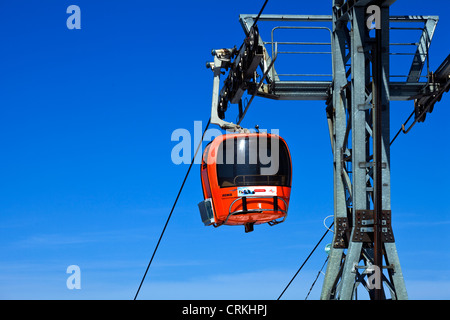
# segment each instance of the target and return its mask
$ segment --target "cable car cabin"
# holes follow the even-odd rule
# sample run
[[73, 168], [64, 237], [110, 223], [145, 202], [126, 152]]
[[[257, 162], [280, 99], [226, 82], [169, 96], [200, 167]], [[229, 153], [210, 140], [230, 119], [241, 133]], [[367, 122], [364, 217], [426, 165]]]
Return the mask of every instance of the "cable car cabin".
[[204, 151], [201, 169], [201, 176], [204, 200], [198, 204], [203, 222], [206, 226], [211, 225], [217, 227], [221, 225], [245, 225], [245, 232], [253, 231], [253, 224], [268, 223], [274, 225], [283, 222], [287, 215], [291, 186], [291, 174], [292, 170], [290, 153], [286, 143], [282, 138], [276, 135], [263, 133], [237, 133], [223, 135], [216, 138], [208, 144]]

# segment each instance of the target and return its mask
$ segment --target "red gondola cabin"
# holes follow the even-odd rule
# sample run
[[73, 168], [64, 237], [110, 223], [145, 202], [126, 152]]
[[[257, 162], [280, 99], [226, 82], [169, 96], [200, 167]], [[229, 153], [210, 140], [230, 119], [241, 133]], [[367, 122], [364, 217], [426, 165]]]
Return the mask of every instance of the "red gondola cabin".
[[284, 221], [287, 215], [291, 186], [292, 167], [290, 153], [286, 143], [282, 138], [274, 134], [258, 133], [237, 133], [223, 135], [216, 138], [205, 147], [201, 168], [201, 176], [204, 199], [199, 205], [201, 217], [205, 225], [244, 225], [246, 232], [253, 231], [253, 224], [268, 223], [274, 225]]

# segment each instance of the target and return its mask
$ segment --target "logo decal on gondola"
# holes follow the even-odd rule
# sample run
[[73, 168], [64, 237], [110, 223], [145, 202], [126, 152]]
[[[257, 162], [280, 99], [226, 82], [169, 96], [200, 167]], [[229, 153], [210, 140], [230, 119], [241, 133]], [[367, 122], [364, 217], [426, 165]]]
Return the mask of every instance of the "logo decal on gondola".
[[277, 188], [275, 187], [263, 187], [260, 186], [256, 187], [238, 187], [238, 196], [276, 196], [277, 194]]

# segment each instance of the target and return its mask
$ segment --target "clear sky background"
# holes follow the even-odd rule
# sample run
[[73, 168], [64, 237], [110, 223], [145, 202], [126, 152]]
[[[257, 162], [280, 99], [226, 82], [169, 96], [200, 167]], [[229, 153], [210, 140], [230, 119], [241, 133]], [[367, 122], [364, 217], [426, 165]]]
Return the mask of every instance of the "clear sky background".
[[[244, 35], [238, 20], [240, 13], [257, 13], [264, 1], [146, 1], [26, 0], [28, 1], [0, 1], [0, 299], [133, 299], [188, 166], [173, 164], [170, 151], [177, 143], [170, 140], [173, 131], [181, 127], [194, 134], [194, 121], [208, 121], [212, 92], [212, 71], [205, 69], [205, 62], [212, 60], [211, 49], [241, 45]], [[139, 296], [140, 299], [276, 299], [324, 232], [323, 218], [333, 213], [333, 169], [324, 102], [282, 102], [256, 98], [244, 122], [244, 126], [279, 130], [290, 146], [293, 160], [293, 185], [289, 215], [285, 223], [275, 226], [256, 226], [253, 233], [245, 234], [243, 227], [204, 227], [196, 205], [202, 198], [198, 164], [193, 168]], [[450, 95], [446, 95], [427, 118], [407, 135], [401, 134], [392, 147], [392, 212], [394, 232], [408, 292], [411, 299], [450, 299], [449, 253], [450, 229], [449, 143]], [[450, 4], [445, 0], [419, 1], [398, 0], [391, 8], [391, 15], [441, 15], [431, 48], [430, 68], [434, 71], [450, 52]], [[304, 299], [326, 257], [323, 247], [333, 239], [330, 233], [282, 298], [287, 299]], [[310, 1], [269, 1], [265, 14], [331, 14], [331, 0]], [[393, 135], [413, 109], [413, 102], [391, 102]], [[81, 7], [81, 30], [68, 30], [66, 9], [71, 3]], [[81, 270], [81, 289], [68, 290], [66, 286], [68, 265], [78, 265]], [[309, 298], [318, 300], [323, 279], [321, 274]], [[323, 68], [327, 65], [311, 60], [305, 65]]]

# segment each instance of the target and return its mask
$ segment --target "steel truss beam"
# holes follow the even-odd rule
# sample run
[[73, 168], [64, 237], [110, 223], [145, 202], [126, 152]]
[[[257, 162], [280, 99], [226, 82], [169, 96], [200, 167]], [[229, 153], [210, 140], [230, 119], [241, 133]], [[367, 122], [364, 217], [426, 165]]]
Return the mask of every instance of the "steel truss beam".
[[[423, 31], [420, 39], [417, 45], [417, 49], [410, 70], [407, 81], [403, 82], [397, 81], [389, 81], [390, 101], [401, 101], [412, 100], [416, 97], [422, 95], [426, 87], [424, 83], [419, 81], [421, 73], [424, 67], [429, 48], [433, 37], [438, 20], [438, 16], [390, 16], [388, 20], [392, 23], [410, 23], [419, 22], [424, 23]], [[258, 96], [279, 100], [327, 100], [329, 96], [329, 91], [332, 86], [332, 81], [281, 81], [276, 72], [273, 77], [269, 72], [268, 80], [268, 84], [264, 85], [261, 90], [257, 92]], [[284, 22], [333, 22], [333, 15], [260, 15], [259, 21]], [[257, 15], [245, 14], [240, 14], [240, 22], [247, 36]], [[271, 58], [266, 51], [265, 58], [265, 62], [262, 66], [263, 71], [271, 62]], [[355, 1], [357, 5], [351, 7], [362, 8], [364, 3], [371, 3], [371, 1]], [[343, 24], [344, 20], [341, 17], [339, 24]], [[348, 17], [348, 11], [343, 16]], [[264, 41], [260, 38], [261, 43]]]

